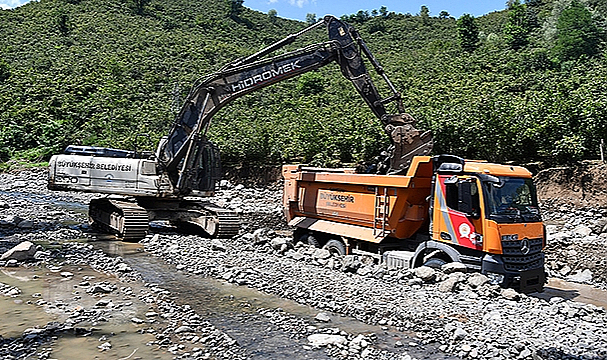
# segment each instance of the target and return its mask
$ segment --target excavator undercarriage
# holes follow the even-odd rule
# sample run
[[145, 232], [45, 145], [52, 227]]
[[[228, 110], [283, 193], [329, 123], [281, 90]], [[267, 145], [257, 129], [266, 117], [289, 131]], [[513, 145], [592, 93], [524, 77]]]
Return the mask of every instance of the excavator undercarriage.
[[239, 232], [240, 221], [237, 213], [218, 206], [210, 202], [197, 199], [169, 200], [145, 197], [139, 198], [106, 197], [92, 200], [89, 205], [89, 218], [92, 226], [105, 232], [113, 234], [125, 241], [139, 241], [147, 235], [150, 221], [167, 221], [171, 224], [180, 227], [185, 226], [194, 227], [205, 232], [209, 237], [226, 238], [234, 236]]

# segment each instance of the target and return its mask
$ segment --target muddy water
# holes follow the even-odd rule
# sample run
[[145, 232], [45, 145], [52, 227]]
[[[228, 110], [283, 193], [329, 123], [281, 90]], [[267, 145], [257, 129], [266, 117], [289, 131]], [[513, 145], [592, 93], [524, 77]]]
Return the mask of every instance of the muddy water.
[[607, 291], [603, 290], [587, 285], [570, 282], [560, 279], [550, 278], [544, 289], [544, 292], [531, 294], [531, 295], [548, 300], [553, 297], [560, 297], [582, 303], [592, 304], [607, 309]]
[[[376, 348], [396, 353], [404, 352], [404, 348], [394, 348], [397, 340], [406, 344], [411, 341], [412, 334], [403, 333], [390, 328], [369, 325], [352, 318], [330, 313], [331, 321], [327, 323], [316, 322], [314, 318], [321, 310], [246, 287], [236, 285], [210, 278], [184, 273], [167, 264], [163, 260], [144, 252], [141, 245], [113, 241], [95, 242], [96, 247], [101, 248], [107, 253], [121, 256], [134, 269], [142, 274], [146, 282], [154, 283], [169, 291], [178, 298], [179, 302], [186, 303], [214, 325], [228, 334], [247, 350], [251, 359], [323, 359], [327, 357], [322, 350], [314, 351], [306, 350], [302, 347], [307, 344], [306, 338], [292, 339], [289, 333], [283, 331], [257, 312], [258, 309], [273, 309], [280, 308], [286, 313], [308, 321], [312, 325], [318, 328], [338, 328], [351, 334], [375, 334], [377, 338]], [[406, 351], [417, 358], [450, 359], [433, 348], [427, 348], [422, 351], [409, 347]]]
[[[69, 322], [69, 317], [80, 308], [90, 309], [102, 297], [89, 295], [78, 284], [86, 278], [92, 282], [107, 280], [115, 282], [116, 280], [86, 267], [70, 267], [54, 268], [5, 268], [0, 273], [0, 282], [17, 287], [22, 291], [21, 295], [14, 297], [0, 297], [0, 315], [3, 319], [0, 323], [0, 333], [4, 338], [19, 337], [27, 328], [42, 328], [50, 321]], [[131, 359], [172, 359], [173, 355], [144, 344], [155, 339], [152, 335], [137, 333], [138, 326], [129, 321], [133, 316], [143, 317], [148, 308], [135, 300], [126, 301], [116, 292], [103, 297], [111, 299], [114, 304], [122, 305], [119, 310], [108, 312], [106, 317], [109, 321], [93, 323], [86, 321], [73, 325], [87, 329], [95, 328], [91, 336], [76, 336], [69, 332], [57, 334], [57, 339], [41, 348], [52, 348], [51, 357], [59, 359], [115, 359], [124, 358], [132, 354]], [[111, 349], [101, 352], [97, 347], [108, 340], [112, 345]], [[66, 279], [59, 274], [65, 270], [75, 275]], [[45, 300], [46, 305], [35, 305], [39, 299]]]

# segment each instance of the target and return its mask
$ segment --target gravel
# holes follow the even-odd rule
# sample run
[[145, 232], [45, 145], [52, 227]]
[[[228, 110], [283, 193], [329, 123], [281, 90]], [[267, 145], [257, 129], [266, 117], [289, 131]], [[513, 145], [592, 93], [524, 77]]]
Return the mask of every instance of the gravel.
[[[423, 268], [412, 270], [387, 269], [359, 256], [333, 257], [325, 251], [292, 241], [282, 213], [280, 188], [249, 188], [234, 186], [215, 197], [215, 203], [240, 212], [245, 222], [240, 234], [231, 239], [209, 240], [197, 236], [163, 232], [142, 241], [147, 251], [163, 259], [185, 273], [219, 279], [241, 286], [246, 286], [331, 313], [353, 317], [365, 323], [412, 334], [410, 338], [394, 340], [389, 351], [378, 347], [378, 339], [371, 334], [348, 333], [337, 328], [319, 328], [315, 326], [331, 316], [305, 319], [291, 315], [281, 309], [258, 309], [257, 314], [267, 317], [295, 339], [306, 339], [306, 349], [324, 348], [327, 357], [357, 359], [430, 357], [430, 352], [440, 348], [439, 355], [476, 359], [598, 359], [607, 357], [607, 315], [604, 308], [556, 297], [544, 299], [491, 285], [485, 276], [458, 271], [456, 266], [442, 270]], [[90, 194], [50, 193], [44, 187], [44, 172], [25, 172], [14, 175], [0, 173], [0, 190], [10, 193], [0, 193], [1, 245], [7, 250], [18, 242], [42, 240], [62, 245], [60, 249], [40, 250], [36, 261], [63, 261], [67, 265], [88, 264], [95, 269], [115, 275], [121, 281], [141, 282], [141, 276], [119, 257], [112, 258], [88, 244], [63, 242], [63, 240], [89, 237], [82, 210], [76, 206], [89, 200]], [[547, 271], [552, 276], [604, 287], [607, 280], [605, 272], [606, 210], [573, 208], [545, 202], [543, 212], [548, 224]], [[159, 314], [141, 319], [142, 331], [150, 324], [148, 319], [163, 318], [168, 326], [162, 331], [152, 328], [157, 339], [150, 346], [162, 347], [180, 357], [248, 358], [246, 351], [226, 333], [218, 329], [169, 292], [154, 284], [145, 284], [145, 291], [132, 296], [154, 307], [149, 312]], [[90, 281], [86, 287], [94, 294], [121, 292], [116, 284]], [[69, 210], [54, 205], [58, 200], [73, 205]], [[196, 338], [197, 351], [184, 346]], [[103, 310], [112, 306], [99, 304], [97, 308]]]

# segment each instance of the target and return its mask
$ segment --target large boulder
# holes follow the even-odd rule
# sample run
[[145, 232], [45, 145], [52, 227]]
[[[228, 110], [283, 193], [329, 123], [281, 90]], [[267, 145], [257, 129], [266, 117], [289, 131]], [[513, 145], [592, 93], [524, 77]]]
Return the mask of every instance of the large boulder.
[[30, 260], [34, 260], [34, 256], [36, 252], [36, 245], [29, 241], [24, 241], [11, 249], [7, 251], [0, 257], [0, 261], [9, 260], [26, 261]]

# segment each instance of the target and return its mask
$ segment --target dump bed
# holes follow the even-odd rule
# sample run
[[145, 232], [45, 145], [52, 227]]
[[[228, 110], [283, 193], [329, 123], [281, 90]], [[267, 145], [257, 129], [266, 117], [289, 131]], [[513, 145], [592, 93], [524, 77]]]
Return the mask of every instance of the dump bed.
[[419, 156], [414, 158], [406, 175], [390, 175], [358, 174], [352, 169], [335, 169], [313, 168], [300, 165], [283, 165], [284, 187], [283, 202], [287, 219], [291, 225], [361, 240], [379, 242], [388, 236], [402, 239], [411, 237], [428, 221], [429, 199], [433, 171], [432, 158], [428, 156]]

